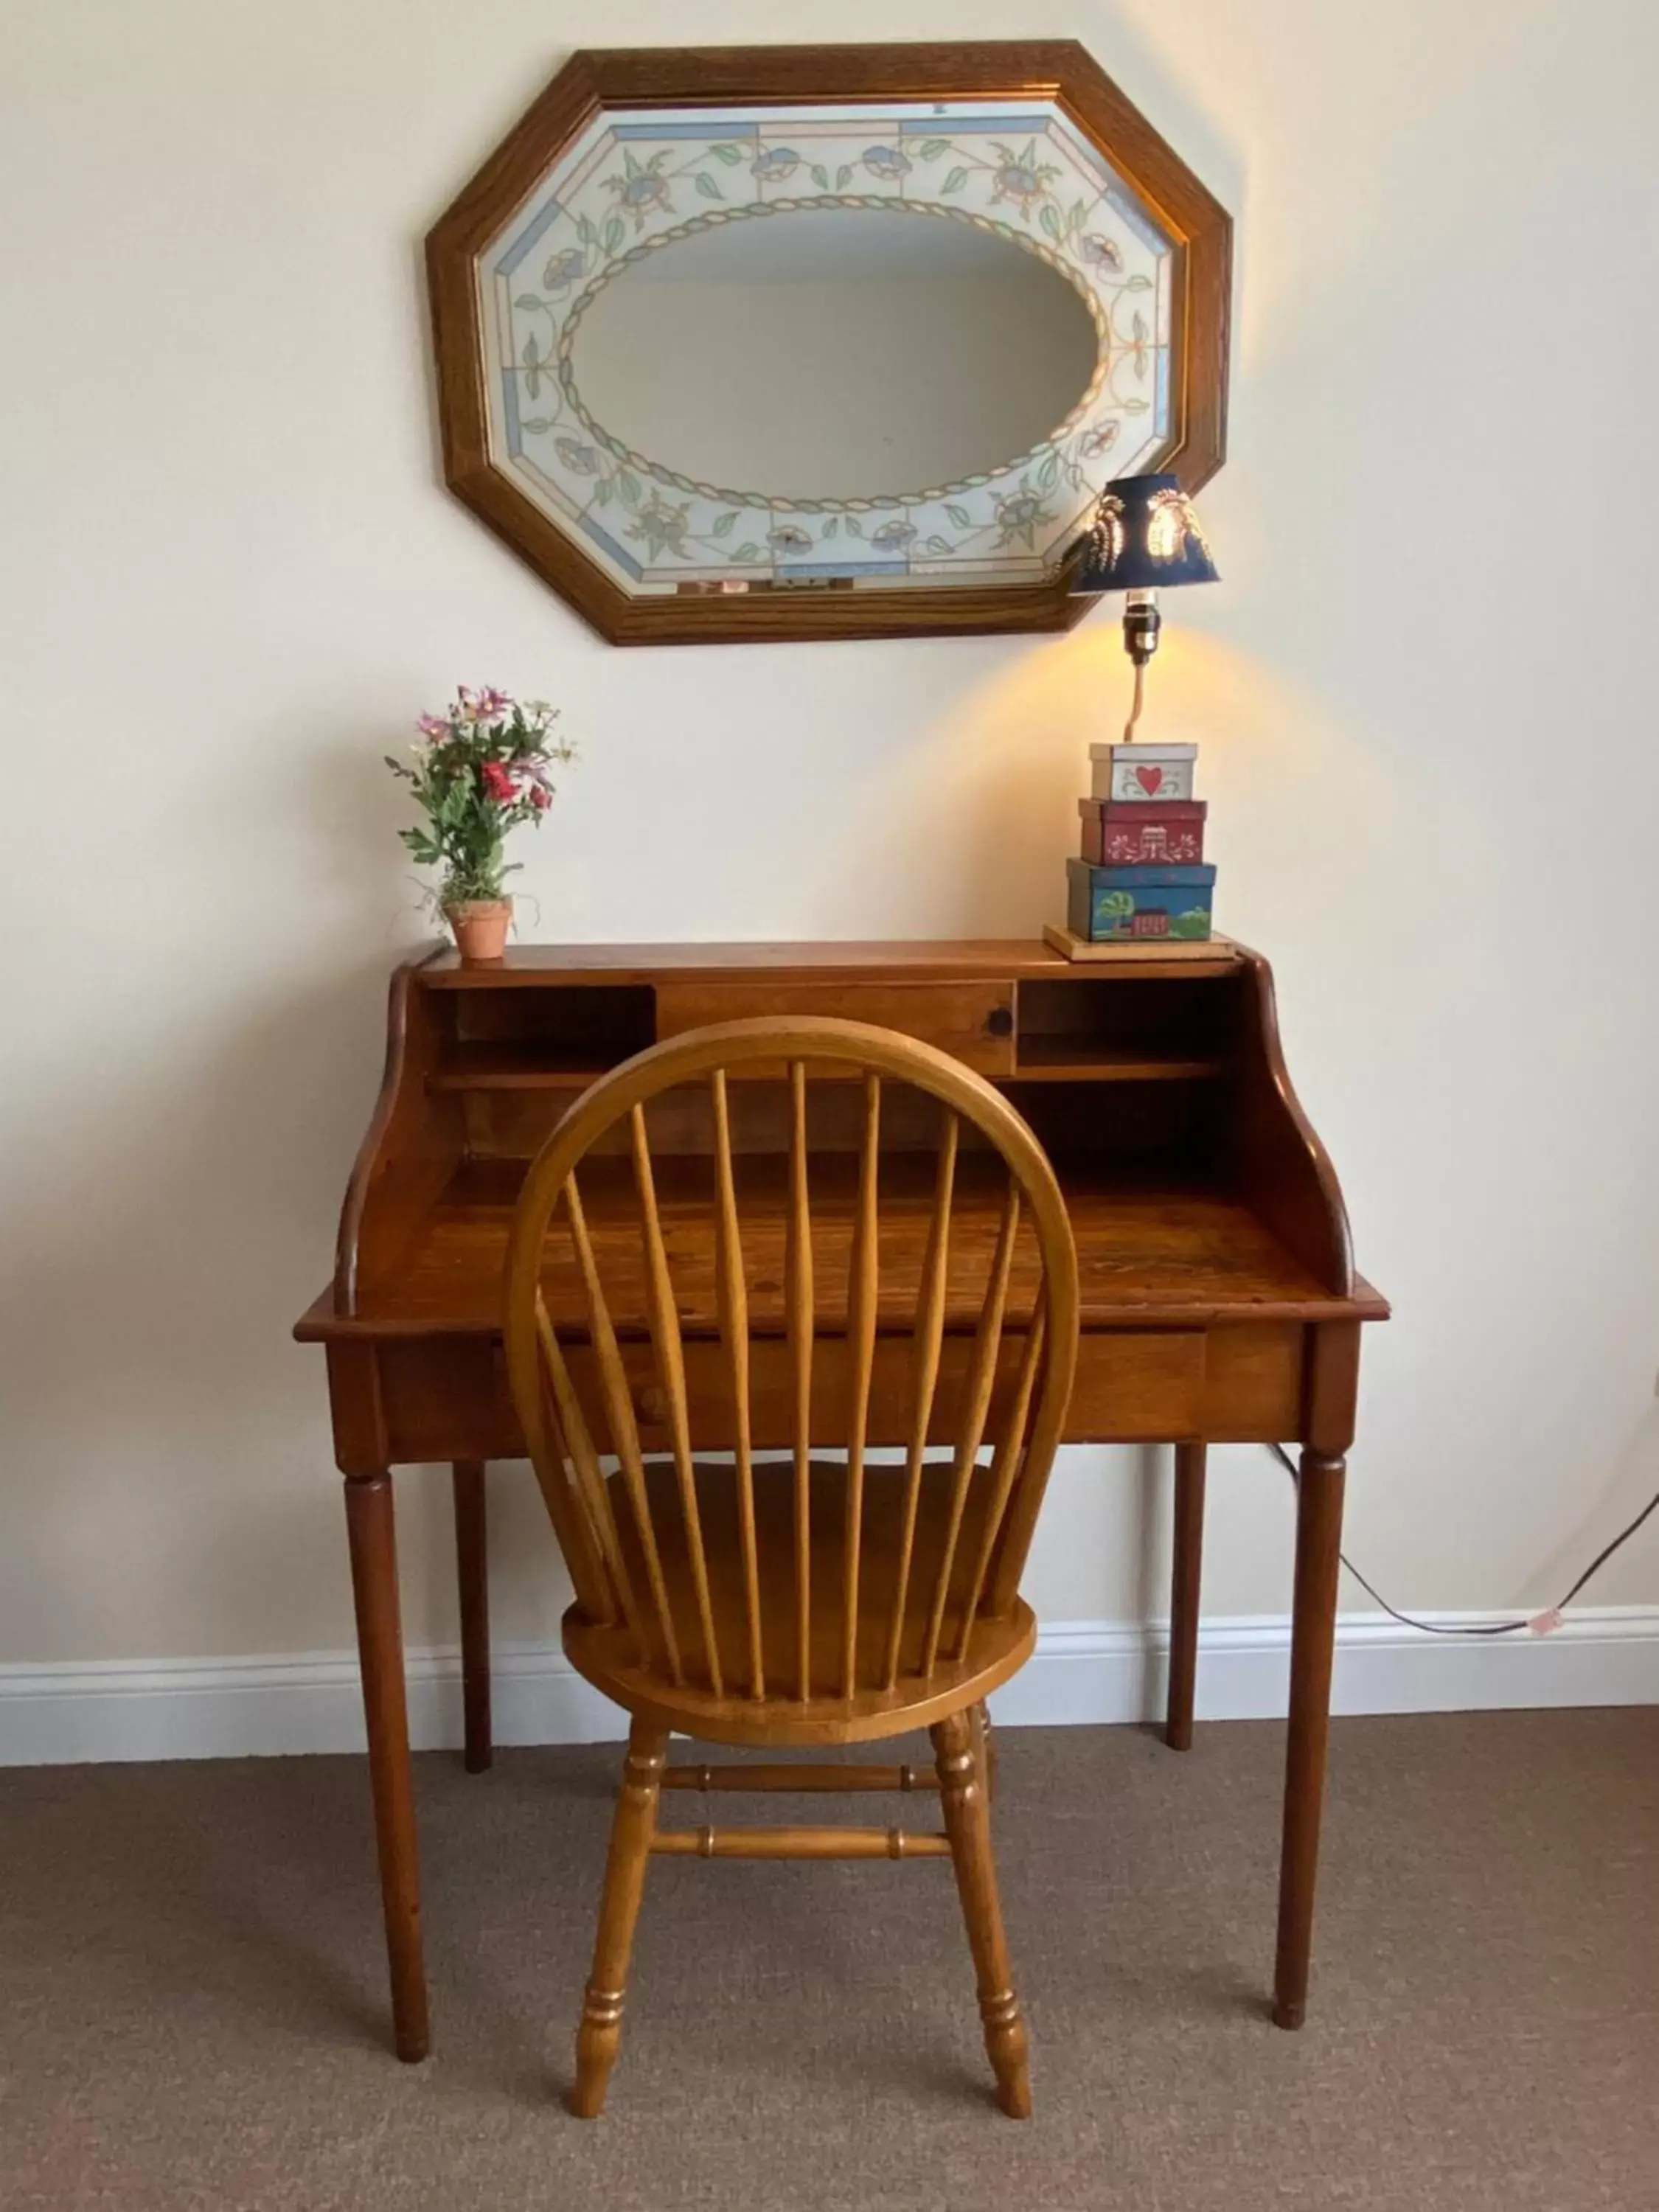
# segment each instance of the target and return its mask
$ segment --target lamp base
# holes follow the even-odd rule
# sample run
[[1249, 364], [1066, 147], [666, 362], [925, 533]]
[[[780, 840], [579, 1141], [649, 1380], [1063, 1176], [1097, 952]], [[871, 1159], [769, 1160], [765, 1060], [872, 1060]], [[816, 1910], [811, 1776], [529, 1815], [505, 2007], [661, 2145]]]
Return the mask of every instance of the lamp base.
[[1164, 938], [1114, 941], [1092, 941], [1080, 938], [1063, 924], [1044, 924], [1042, 933], [1045, 944], [1074, 962], [1112, 963], [1177, 963], [1185, 965], [1207, 961], [1216, 966], [1230, 966], [1240, 957], [1233, 941], [1220, 935], [1200, 940]]

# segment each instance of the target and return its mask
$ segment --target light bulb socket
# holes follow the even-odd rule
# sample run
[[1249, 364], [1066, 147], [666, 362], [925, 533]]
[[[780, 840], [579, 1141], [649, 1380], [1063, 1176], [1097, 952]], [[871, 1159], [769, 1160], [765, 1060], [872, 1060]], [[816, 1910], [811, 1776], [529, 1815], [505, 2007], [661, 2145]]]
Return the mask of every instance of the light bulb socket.
[[1146, 666], [1158, 649], [1162, 623], [1156, 591], [1131, 592], [1127, 598], [1122, 620], [1125, 649], [1136, 666]]

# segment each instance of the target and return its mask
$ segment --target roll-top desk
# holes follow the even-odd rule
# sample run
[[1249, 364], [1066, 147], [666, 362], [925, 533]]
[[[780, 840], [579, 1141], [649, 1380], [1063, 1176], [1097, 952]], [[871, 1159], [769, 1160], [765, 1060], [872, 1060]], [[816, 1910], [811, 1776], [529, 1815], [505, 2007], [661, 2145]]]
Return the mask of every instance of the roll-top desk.
[[[1163, 1440], [1176, 1445], [1168, 1735], [1182, 1749], [1191, 1740], [1206, 1445], [1212, 1440], [1302, 1443], [1274, 2019], [1294, 2028], [1304, 2015], [1329, 1696], [1345, 1458], [1352, 1434], [1361, 1324], [1389, 1309], [1354, 1270], [1340, 1187], [1285, 1073], [1267, 962], [1234, 944], [1131, 948], [1122, 958], [1077, 965], [1032, 942], [969, 941], [514, 948], [500, 964], [465, 969], [447, 951], [416, 956], [393, 974], [385, 1079], [345, 1199], [332, 1282], [295, 1326], [299, 1339], [325, 1345], [337, 1460], [343, 1473], [398, 2052], [418, 2059], [429, 2044], [389, 1471], [398, 1463], [454, 1464], [468, 1765], [489, 1763], [483, 1462], [521, 1453], [501, 1358], [499, 1307], [507, 1228], [525, 1165], [569, 1103], [595, 1076], [657, 1040], [714, 1020], [810, 1012], [866, 1020], [932, 1042], [1005, 1088], [1050, 1152], [1069, 1202], [1081, 1267], [1083, 1337], [1066, 1434], [1074, 1442]], [[752, 1326], [781, 1301], [783, 1187], [769, 1171], [783, 1143], [775, 1086], [762, 1075], [733, 1104], [734, 1137], [748, 1164], [742, 1226]], [[672, 1236], [672, 1174], [663, 1193], [698, 1442], [718, 1449], [731, 1411], [714, 1334], [711, 1255]], [[932, 1194], [929, 1176], [907, 1176], [903, 1115], [890, 1116], [881, 1204], [882, 1283], [896, 1298], [917, 1279]], [[832, 1337], [847, 1255], [836, 1243], [835, 1180], [851, 1166], [831, 1100], [814, 1142], [814, 1187], [830, 1191], [825, 1247], [815, 1255], [820, 1328]], [[788, 1443], [787, 1349], [780, 1335], [775, 1362], [755, 1348], [750, 1416], [757, 1447]], [[588, 1198], [589, 1226], [623, 1270], [635, 1235], [631, 1183], [619, 1159], [614, 1191]], [[870, 1441], [902, 1443], [908, 1401], [900, 1347], [885, 1361], [878, 1341]], [[666, 1449], [642, 1316], [628, 1342], [643, 1443]], [[977, 1286], [964, 1276], [957, 1335], [949, 1314], [938, 1413], [947, 1425], [951, 1379], [963, 1376]], [[841, 1377], [831, 1342], [820, 1347], [812, 1415], [834, 1445]], [[960, 1176], [952, 1249], [995, 1233], [991, 1191], [978, 1224], [972, 1171]], [[580, 1293], [550, 1266], [545, 1288], [563, 1337], [581, 1328]], [[699, 1133], [687, 1120], [683, 1172], [697, 1176]]]

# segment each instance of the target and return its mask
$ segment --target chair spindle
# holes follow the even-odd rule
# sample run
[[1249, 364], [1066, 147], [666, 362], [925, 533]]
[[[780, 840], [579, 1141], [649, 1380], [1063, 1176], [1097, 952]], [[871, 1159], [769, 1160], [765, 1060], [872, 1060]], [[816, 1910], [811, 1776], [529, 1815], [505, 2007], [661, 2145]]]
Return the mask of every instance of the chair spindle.
[[996, 1376], [1011, 1270], [1020, 1212], [1019, 1188], [1011, 1176], [1004, 1205], [988, 1289], [975, 1336], [962, 1427], [952, 1473], [952, 1496], [921, 1662], [921, 1674], [931, 1676], [935, 1668], [960, 1528], [983, 1437]]
[[710, 1686], [716, 1697], [725, 1692], [712, 1604], [690, 1442], [684, 1352], [661, 1226], [650, 1155], [648, 1131], [643, 1105], [635, 1104], [630, 1114], [631, 1150], [642, 1219], [650, 1324], [656, 1364], [666, 1402], [675, 1473], [686, 1530], [693, 1584]]
[[848, 1328], [850, 1395], [845, 1509], [842, 1695], [849, 1699], [856, 1694], [865, 1461], [876, 1331], [878, 1284], [878, 1200], [881, 1093], [879, 1075], [866, 1070], [856, 1210], [850, 1255]]
[[584, 1285], [592, 1341], [611, 1441], [634, 1513], [663, 1649], [674, 1684], [684, 1684], [684, 1674], [650, 1504], [630, 1390], [592, 1249], [576, 1177], [570, 1176], [564, 1194], [568, 1227]]
[[806, 1071], [803, 1061], [790, 1062], [790, 1195], [787, 1238], [785, 1285], [793, 1404], [794, 1539], [797, 1601], [796, 1626], [798, 1694], [803, 1703], [811, 1698], [811, 1407], [815, 1331], [814, 1287], [807, 1154]]
[[987, 1514], [963, 1607], [954, 1656], [959, 1662], [965, 1656], [985, 1588], [988, 1573], [1012, 1487], [1024, 1460], [1027, 1439], [1027, 1425], [1034, 1388], [1042, 1359], [1046, 1328], [1046, 1310], [1040, 1304], [1030, 1323], [1012, 1402], [992, 1462]]
[[927, 1445], [939, 1369], [946, 1298], [951, 1214], [959, 1136], [958, 1118], [948, 1106], [942, 1106], [942, 1129], [937, 1164], [934, 1200], [919, 1290], [915, 1338], [915, 1383], [912, 1425], [908, 1448], [903, 1515], [883, 1680], [884, 1687], [890, 1691], [896, 1686]]
[[[649, 1648], [595, 1447], [562, 1352], [552, 1328], [539, 1291], [535, 1297], [535, 1322], [543, 1362], [542, 1379], [560, 1455], [568, 1457], [574, 1472], [580, 1547], [572, 1559], [573, 1580], [584, 1603], [591, 1605], [595, 1598], [583, 1585], [597, 1571], [599, 1592], [603, 1592], [604, 1618], [613, 1619], [617, 1604], [642, 1662], [648, 1662]], [[567, 1540], [559, 1503], [549, 1495], [550, 1508], [562, 1542]], [[544, 1474], [539, 1457], [535, 1463], [544, 1496], [551, 1488], [552, 1468]], [[592, 1570], [584, 1570], [584, 1555]]]
[[750, 1401], [750, 1345], [747, 1297], [736, 1200], [726, 1080], [725, 1067], [716, 1066], [710, 1075], [716, 1175], [716, 1298], [720, 1328], [730, 1365], [733, 1401], [734, 1441], [750, 1697], [757, 1700], [765, 1697]]

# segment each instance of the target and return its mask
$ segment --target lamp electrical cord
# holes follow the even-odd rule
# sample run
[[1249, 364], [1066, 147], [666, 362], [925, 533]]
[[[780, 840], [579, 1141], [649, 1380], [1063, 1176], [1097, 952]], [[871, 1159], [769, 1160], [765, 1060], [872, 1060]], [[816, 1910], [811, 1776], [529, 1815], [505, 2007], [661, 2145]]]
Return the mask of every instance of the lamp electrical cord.
[[[1339, 1554], [1342, 1566], [1389, 1617], [1417, 1631], [1441, 1636], [1480, 1638], [1505, 1636], [1528, 1631], [1542, 1634], [1559, 1627], [1565, 1610], [1602, 1566], [1638, 1531], [1659, 1507], [1657, 1492], [1634, 1519], [1597, 1554], [1557, 1604], [1535, 1615], [1484, 1624], [1457, 1626], [1431, 1623], [1406, 1614], [1389, 1602], [1344, 1553]], [[1265, 1448], [1278, 1459], [1295, 1484], [1299, 1484], [1299, 1471], [1289, 1451], [1280, 1443], [1270, 1443]]]

